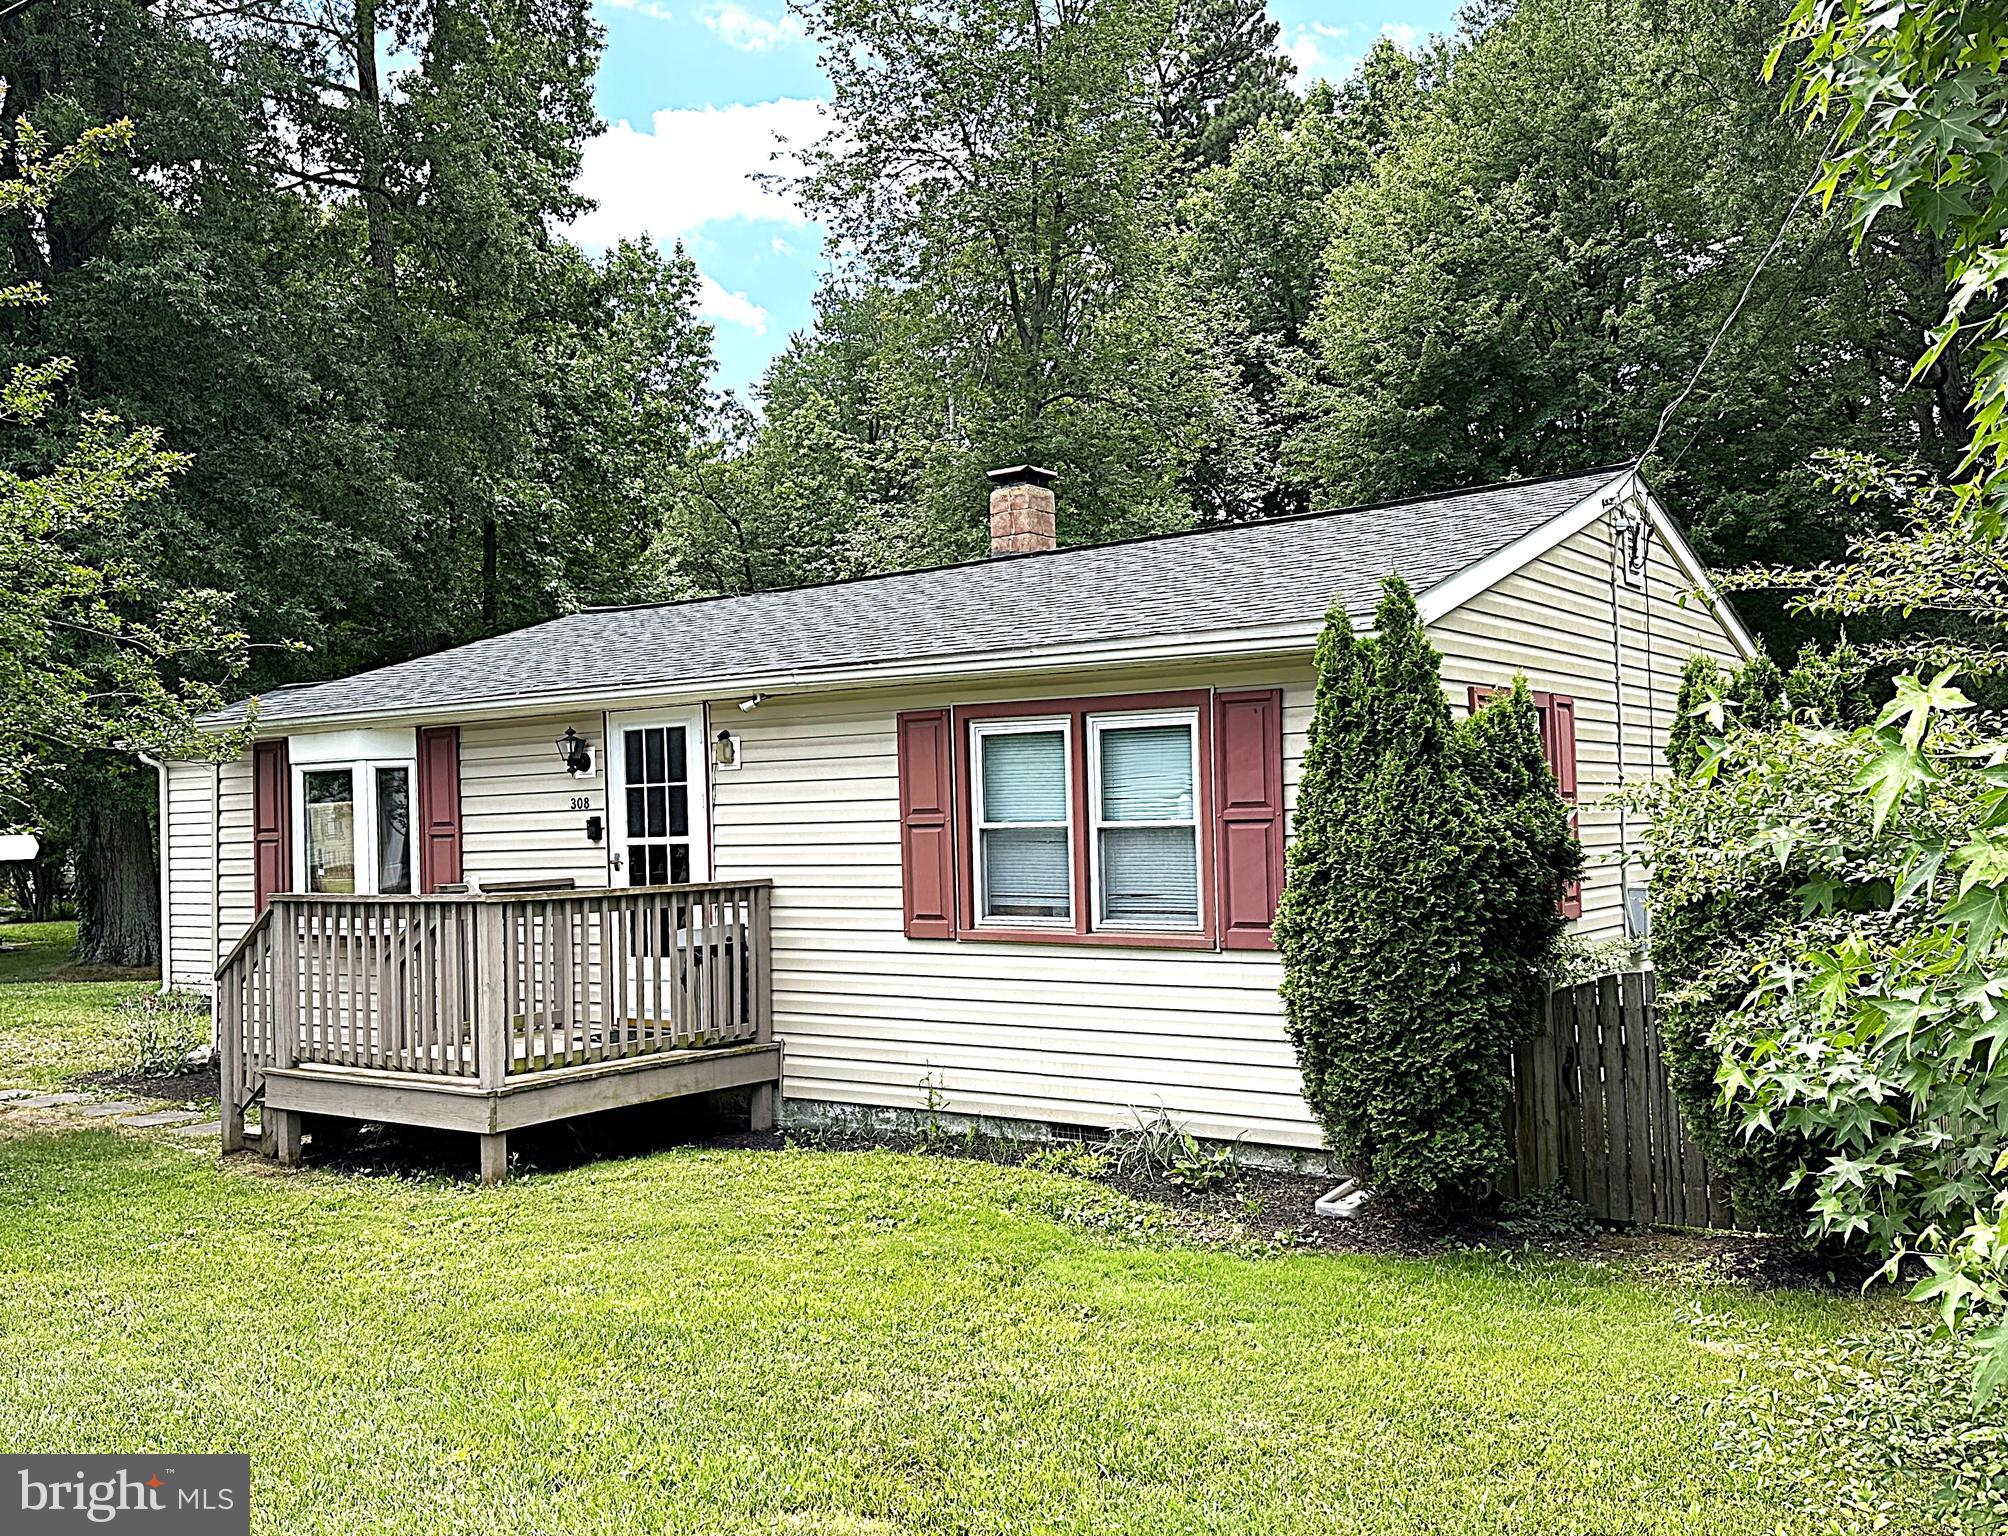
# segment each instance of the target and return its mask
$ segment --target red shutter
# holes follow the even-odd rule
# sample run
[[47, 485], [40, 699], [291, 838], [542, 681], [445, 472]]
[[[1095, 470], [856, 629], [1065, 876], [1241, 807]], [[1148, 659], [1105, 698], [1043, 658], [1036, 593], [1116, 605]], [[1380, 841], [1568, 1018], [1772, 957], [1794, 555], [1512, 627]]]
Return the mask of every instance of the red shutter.
[[460, 800], [460, 734], [458, 726], [426, 727], [417, 732], [418, 782], [418, 815], [422, 833], [419, 843], [419, 869], [422, 893], [430, 893], [463, 881]]
[[955, 888], [952, 733], [950, 712], [944, 709], [899, 712], [896, 719], [901, 823], [901, 853], [905, 934], [912, 938], [953, 938], [955, 931]]
[[1272, 948], [1272, 924], [1284, 877], [1284, 827], [1282, 757], [1282, 696], [1279, 689], [1217, 693], [1214, 703], [1214, 743], [1217, 802], [1217, 859], [1220, 939], [1225, 949]]
[[256, 911], [264, 912], [273, 894], [289, 891], [292, 885], [290, 786], [290, 757], [286, 738], [254, 742], [252, 752], [254, 887]]
[[[1574, 700], [1568, 696], [1541, 694], [1536, 696], [1540, 704], [1544, 750], [1563, 801], [1573, 804], [1578, 796], [1578, 782]], [[1581, 917], [1584, 909], [1584, 886], [1579, 878], [1566, 888], [1561, 903], [1562, 915], [1572, 919]], [[1570, 817], [1570, 831], [1580, 839], [1580, 816], [1572, 813]]]
[[1549, 761], [1562, 799], [1572, 802], [1577, 798], [1578, 790], [1574, 699], [1566, 696], [1547, 695], [1547, 708], [1544, 713]]
[[1510, 693], [1510, 688], [1486, 685], [1471, 685], [1468, 690], [1468, 708], [1470, 713], [1475, 715], [1488, 703], [1493, 699]]

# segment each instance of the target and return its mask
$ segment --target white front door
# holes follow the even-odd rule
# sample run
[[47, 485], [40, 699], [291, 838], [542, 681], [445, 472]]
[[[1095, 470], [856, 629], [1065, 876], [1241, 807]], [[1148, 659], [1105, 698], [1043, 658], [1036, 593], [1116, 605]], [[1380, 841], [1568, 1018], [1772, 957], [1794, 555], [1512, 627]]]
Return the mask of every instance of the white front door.
[[609, 884], [635, 886], [704, 882], [709, 877], [707, 763], [703, 708], [610, 714], [607, 741], [609, 841]]

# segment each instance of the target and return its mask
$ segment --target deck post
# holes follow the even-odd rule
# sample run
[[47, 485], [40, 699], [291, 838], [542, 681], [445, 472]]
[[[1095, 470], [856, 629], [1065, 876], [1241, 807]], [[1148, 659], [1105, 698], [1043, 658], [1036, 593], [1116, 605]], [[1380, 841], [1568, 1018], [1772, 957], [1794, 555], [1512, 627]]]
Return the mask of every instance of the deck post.
[[289, 1070], [298, 1064], [301, 991], [306, 979], [300, 973], [299, 931], [295, 911], [276, 895], [272, 901], [274, 913], [273, 954], [273, 1000], [275, 1023], [273, 1046], [273, 1066]]
[[243, 1007], [242, 982], [232, 973], [227, 981], [220, 978], [211, 999], [219, 1068], [221, 1108], [221, 1151], [226, 1154], [241, 1150], [244, 1143], [245, 1121], [242, 1085], [243, 1027], [241, 1017]]
[[272, 1154], [281, 1165], [288, 1167], [299, 1167], [302, 1160], [302, 1115], [297, 1111], [271, 1109], [269, 1105], [263, 1112], [261, 1147], [269, 1142]]
[[[489, 898], [476, 907], [477, 935], [475, 994], [475, 1023], [476, 1075], [482, 1089], [501, 1089], [510, 1063], [511, 1030], [507, 1010], [505, 923], [510, 909], [506, 904]], [[484, 1169], [488, 1153], [484, 1142]]]
[[[770, 1043], [774, 1037], [771, 919], [772, 889], [765, 885], [756, 885], [750, 893], [752, 925], [751, 947], [755, 970], [751, 1001], [754, 1017], [754, 1041], [761, 1044]], [[779, 1082], [755, 1084], [751, 1093], [749, 1112], [749, 1129], [755, 1132], [770, 1132], [775, 1126]]]
[[501, 1184], [507, 1176], [507, 1133], [478, 1134], [479, 1152], [479, 1173], [481, 1186], [492, 1187]]

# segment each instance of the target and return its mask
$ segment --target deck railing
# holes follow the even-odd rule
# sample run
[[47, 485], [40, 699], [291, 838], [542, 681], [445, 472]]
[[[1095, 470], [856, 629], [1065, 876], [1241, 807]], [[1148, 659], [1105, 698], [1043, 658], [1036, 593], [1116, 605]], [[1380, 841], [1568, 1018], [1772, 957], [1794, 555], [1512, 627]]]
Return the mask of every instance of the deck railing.
[[768, 881], [419, 898], [277, 895], [218, 970], [216, 1000], [225, 1107], [240, 1118], [269, 1069], [316, 1065], [460, 1080], [494, 1089], [522, 1075], [631, 1059], [684, 1048], [758, 1042], [771, 1038]]

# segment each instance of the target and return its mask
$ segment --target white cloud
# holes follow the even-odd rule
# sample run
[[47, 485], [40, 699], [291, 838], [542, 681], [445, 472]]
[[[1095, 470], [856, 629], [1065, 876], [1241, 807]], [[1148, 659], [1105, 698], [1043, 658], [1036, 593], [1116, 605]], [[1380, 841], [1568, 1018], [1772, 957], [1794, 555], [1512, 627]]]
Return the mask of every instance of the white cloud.
[[602, 249], [621, 238], [645, 233], [666, 244], [711, 222], [738, 218], [804, 226], [806, 215], [785, 191], [753, 179], [759, 174], [790, 169], [792, 159], [775, 159], [776, 150], [804, 146], [820, 138], [825, 130], [815, 100], [783, 99], [762, 103], [658, 111], [646, 131], [623, 120], [587, 143], [578, 186], [599, 205], [568, 230], [571, 238], [587, 248]]
[[[587, 250], [602, 250], [623, 238], [647, 235], [663, 246], [695, 236], [705, 225], [734, 220], [778, 223], [793, 231], [808, 226], [808, 217], [785, 191], [754, 179], [758, 174], [789, 169], [795, 164], [788, 152], [820, 139], [826, 129], [815, 100], [783, 99], [770, 102], [656, 112], [646, 131], [623, 120], [587, 143], [578, 187], [598, 205], [565, 232]], [[701, 273], [699, 308], [704, 315], [763, 334], [770, 315], [749, 297]]]
[[795, 248], [788, 240], [776, 235], [771, 242], [771, 248], [774, 254], [785, 257], [792, 257], [795, 253]]
[[[1342, 47], [1349, 35], [1349, 28], [1314, 22], [1300, 29], [1286, 42], [1285, 51], [1297, 68], [1300, 80], [1305, 83], [1321, 79], [1339, 81], [1353, 74], [1363, 61], [1364, 51], [1354, 47]], [[1407, 23], [1389, 22], [1379, 28], [1374, 37], [1388, 39], [1404, 51], [1413, 53], [1424, 38], [1421, 29]]]
[[779, 46], [801, 41], [804, 34], [795, 16], [785, 13], [777, 20], [754, 14], [733, 0], [722, 0], [708, 6], [699, 13], [699, 21], [730, 47], [745, 52], [768, 52]]
[[1314, 22], [1299, 29], [1285, 46], [1285, 51], [1295, 65], [1299, 75], [1306, 82], [1318, 79], [1339, 78], [1357, 63], [1358, 55], [1352, 55], [1343, 61], [1347, 67], [1342, 71], [1335, 68], [1337, 61], [1330, 50], [1332, 45], [1344, 39], [1349, 31], [1344, 27]]
[[768, 311], [754, 302], [743, 292], [728, 291], [713, 278], [700, 272], [697, 311], [701, 316], [744, 327], [757, 335], [765, 335], [770, 317]]
[[660, 4], [655, 0], [598, 0], [614, 8], [630, 11], [666, 22], [673, 19], [673, 12]]

